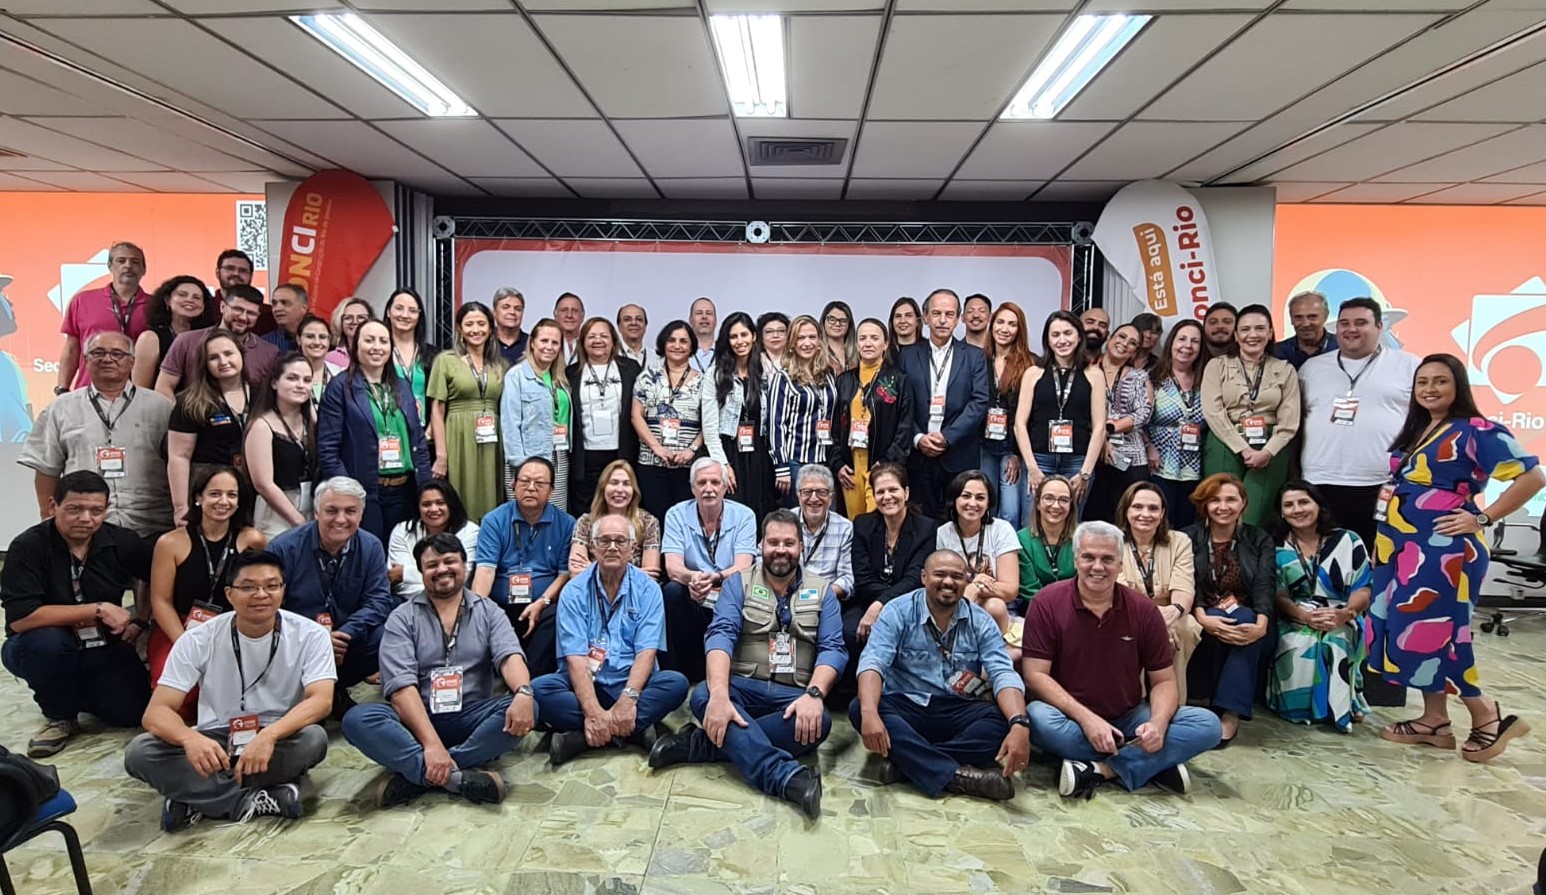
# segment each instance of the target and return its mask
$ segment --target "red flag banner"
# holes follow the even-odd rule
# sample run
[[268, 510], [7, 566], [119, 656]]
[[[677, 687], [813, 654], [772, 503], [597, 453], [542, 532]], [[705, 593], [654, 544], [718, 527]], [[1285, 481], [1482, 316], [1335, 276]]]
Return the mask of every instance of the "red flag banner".
[[279, 264], [270, 272], [271, 285], [297, 283], [308, 289], [311, 312], [326, 319], [338, 303], [351, 295], [391, 238], [395, 229], [392, 213], [375, 188], [359, 174], [343, 170], [329, 170], [316, 173], [300, 184], [290, 199], [284, 215]]

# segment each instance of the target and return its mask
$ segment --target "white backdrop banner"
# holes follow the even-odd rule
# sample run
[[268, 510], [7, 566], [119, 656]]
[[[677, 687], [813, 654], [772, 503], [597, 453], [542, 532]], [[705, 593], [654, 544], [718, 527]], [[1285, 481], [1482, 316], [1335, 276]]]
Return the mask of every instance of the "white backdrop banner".
[[1217, 298], [1219, 280], [1207, 220], [1198, 198], [1181, 186], [1163, 181], [1139, 181], [1126, 186], [1108, 201], [1097, 224], [1093, 238], [1105, 258], [1149, 308], [1169, 324], [1181, 317], [1203, 318], [1208, 305]]
[[754, 317], [771, 310], [817, 316], [828, 301], [846, 300], [857, 318], [876, 317], [884, 322], [895, 299], [909, 295], [920, 301], [936, 288], [950, 288], [962, 296], [984, 293], [995, 303], [1015, 302], [1028, 317], [1032, 350], [1039, 350], [1041, 322], [1051, 311], [1068, 306], [1071, 252], [1070, 246], [770, 245], [695, 243], [457, 239], [455, 244], [457, 306], [470, 299], [488, 303], [496, 289], [511, 285], [526, 296], [525, 327], [548, 315], [561, 292], [574, 292], [585, 302], [587, 315], [614, 319], [618, 307], [635, 302], [649, 312], [651, 338], [666, 321], [686, 318], [691, 302], [700, 295], [714, 299], [721, 319], [731, 311], [744, 310]]

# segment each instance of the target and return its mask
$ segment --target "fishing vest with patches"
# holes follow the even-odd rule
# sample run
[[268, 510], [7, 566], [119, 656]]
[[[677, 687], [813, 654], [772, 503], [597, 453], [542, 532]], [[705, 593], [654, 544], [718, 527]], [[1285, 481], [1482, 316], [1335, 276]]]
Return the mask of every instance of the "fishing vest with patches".
[[769, 669], [770, 641], [780, 629], [775, 591], [764, 579], [761, 563], [740, 573], [744, 594], [740, 635], [732, 661], [732, 673], [759, 680], [768, 680], [803, 688], [809, 685], [818, 651], [818, 635], [824, 596], [830, 584], [829, 580], [818, 576], [804, 575], [790, 602], [791, 622], [788, 632], [793, 643], [795, 662], [795, 673], [770, 674]]

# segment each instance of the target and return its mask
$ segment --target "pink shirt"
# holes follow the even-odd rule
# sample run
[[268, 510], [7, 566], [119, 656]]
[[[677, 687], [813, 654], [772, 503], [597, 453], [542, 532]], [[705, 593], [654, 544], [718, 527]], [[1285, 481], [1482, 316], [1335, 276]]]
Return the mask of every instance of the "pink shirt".
[[[98, 333], [116, 330], [127, 334], [133, 343], [147, 328], [146, 317], [151, 296], [141, 288], [125, 309], [121, 304], [115, 313], [116, 296], [110, 283], [104, 287], [81, 291], [72, 298], [66, 309], [60, 331], [67, 336], [74, 336], [78, 341], [83, 355], [89, 340]], [[78, 366], [73, 387], [78, 388], [86, 384], [88, 380], [85, 361], [83, 357]], [[127, 318], [127, 329], [118, 313], [122, 312]]]

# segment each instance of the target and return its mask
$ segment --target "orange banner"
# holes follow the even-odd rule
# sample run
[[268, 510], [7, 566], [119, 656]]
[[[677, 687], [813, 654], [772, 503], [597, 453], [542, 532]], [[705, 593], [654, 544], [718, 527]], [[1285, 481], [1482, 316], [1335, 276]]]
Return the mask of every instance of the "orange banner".
[[313, 313], [326, 318], [339, 301], [351, 295], [392, 236], [395, 228], [392, 213], [373, 186], [357, 173], [341, 170], [329, 170], [312, 175], [298, 187], [288, 202], [281, 233], [280, 263], [276, 267], [274, 284], [297, 283], [307, 288]]

